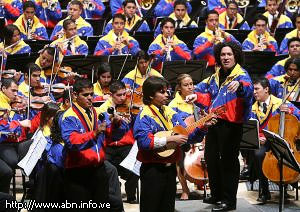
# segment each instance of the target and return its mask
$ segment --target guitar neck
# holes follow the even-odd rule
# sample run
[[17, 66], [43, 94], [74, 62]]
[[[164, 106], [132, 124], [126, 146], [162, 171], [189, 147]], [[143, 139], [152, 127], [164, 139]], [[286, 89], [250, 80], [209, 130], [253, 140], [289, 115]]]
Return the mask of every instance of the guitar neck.
[[206, 116], [200, 119], [189, 126], [185, 128], [188, 133], [191, 133], [196, 127], [203, 126], [205, 123], [206, 122], [212, 118], [213, 114], [214, 113], [211, 113]]

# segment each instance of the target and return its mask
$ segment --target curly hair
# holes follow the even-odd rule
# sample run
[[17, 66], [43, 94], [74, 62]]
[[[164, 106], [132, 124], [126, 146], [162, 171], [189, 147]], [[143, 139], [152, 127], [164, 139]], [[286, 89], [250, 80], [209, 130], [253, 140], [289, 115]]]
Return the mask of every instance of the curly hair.
[[217, 44], [214, 48], [214, 52], [216, 63], [217, 65], [221, 66], [221, 59], [220, 61], [221, 50], [225, 47], [229, 47], [231, 48], [234, 55], [235, 60], [237, 64], [243, 65], [244, 63], [244, 54], [240, 45], [235, 42], [229, 41], [231, 42], [226, 42]]

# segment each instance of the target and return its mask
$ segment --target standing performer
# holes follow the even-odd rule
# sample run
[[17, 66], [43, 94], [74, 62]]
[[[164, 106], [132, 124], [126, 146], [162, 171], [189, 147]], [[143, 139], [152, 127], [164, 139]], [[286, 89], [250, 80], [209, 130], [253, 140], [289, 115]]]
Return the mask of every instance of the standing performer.
[[217, 45], [214, 50], [214, 54], [216, 59], [216, 63], [220, 66], [213, 75], [197, 85], [196, 91], [203, 93], [207, 93], [211, 95], [211, 100], [210, 109], [225, 105], [226, 111], [218, 120], [217, 124], [209, 129], [206, 137], [205, 154], [205, 160], [207, 163], [209, 182], [211, 192], [211, 196], [203, 200], [204, 203], [215, 204], [219, 201], [222, 203], [213, 208], [212, 211], [226, 211], [236, 209], [236, 197], [238, 186], [240, 169], [239, 158], [238, 160], [240, 142], [242, 137], [242, 123], [249, 118], [252, 103], [253, 89], [252, 83], [247, 71], [240, 66], [243, 62], [242, 50], [240, 46], [233, 42], [225, 42]]

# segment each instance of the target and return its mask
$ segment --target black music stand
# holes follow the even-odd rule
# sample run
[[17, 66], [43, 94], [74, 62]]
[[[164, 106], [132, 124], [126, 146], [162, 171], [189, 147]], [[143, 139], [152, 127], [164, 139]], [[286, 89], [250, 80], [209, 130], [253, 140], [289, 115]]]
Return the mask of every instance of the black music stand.
[[106, 24], [106, 19], [90, 18], [85, 18], [85, 20], [89, 23], [90, 23], [93, 28], [93, 34], [97, 36], [100, 35], [102, 35]]
[[258, 149], [260, 148], [259, 135], [258, 128], [259, 130], [259, 125], [258, 121], [254, 119], [251, 119], [244, 123], [243, 124], [243, 132], [242, 139], [240, 144], [240, 148], [243, 149], [253, 150]]
[[248, 35], [251, 31], [252, 30], [244, 30], [232, 29], [228, 29], [224, 31], [230, 34], [235, 38], [242, 44], [245, 39], [246, 39]]
[[[108, 57], [108, 61], [110, 65], [112, 72], [112, 76], [114, 80], [118, 79], [118, 76], [120, 81], [121, 80], [122, 80], [127, 73], [134, 69], [137, 63], [137, 59], [135, 56], [129, 55], [111, 55]], [[121, 71], [122, 71], [121, 76], [120, 73]], [[120, 76], [119, 78], [119, 74]]]
[[200, 33], [204, 32], [204, 28], [202, 27], [196, 28], [186, 28], [176, 29], [175, 31], [175, 35], [187, 45], [189, 49], [193, 49], [193, 45], [196, 38]]
[[31, 52], [35, 53], [40, 51], [42, 49], [47, 45], [48, 45], [53, 41], [49, 40], [24, 40], [24, 42], [28, 44], [30, 46], [31, 50]]
[[0, 33], [0, 38], [2, 42], [4, 39], [3, 28], [4, 30], [5, 24], [5, 18], [1, 17], [3, 18], [0, 18], [0, 30], [1, 28]]
[[19, 71], [24, 72], [25, 66], [29, 63], [33, 62], [34, 63], [39, 56], [39, 54], [37, 53], [27, 53], [23, 54], [19, 54], [9, 55], [7, 57], [6, 66], [5, 64], [5, 69], [14, 69], [17, 71]]
[[290, 101], [293, 105], [299, 109], [300, 109], [300, 102], [294, 101]]
[[283, 201], [284, 197], [284, 195], [283, 188], [284, 190], [283, 183], [283, 165], [285, 165], [290, 168], [300, 173], [300, 167], [289, 147], [288, 143], [282, 138], [278, 135], [274, 133], [267, 130], [263, 130], [263, 132], [267, 140], [269, 141], [271, 150], [278, 161], [280, 166], [280, 193], [279, 208], [279, 212], [283, 211], [284, 205]]
[[131, 36], [134, 38], [138, 41], [140, 48], [146, 52], [147, 52], [148, 49], [150, 45], [154, 40], [154, 32], [152, 31], [148, 32], [135, 32], [135, 34]]
[[86, 42], [88, 46], [88, 53], [89, 55], [93, 55], [97, 44], [99, 40], [102, 36], [80, 36], [80, 38]]
[[282, 43], [281, 42], [284, 38], [287, 33], [291, 32], [294, 28], [277, 28], [275, 33], [275, 37], [274, 37], [278, 44], [278, 45]]
[[172, 88], [173, 89], [174, 89], [176, 85], [176, 81], [177, 77], [181, 74], [190, 74], [194, 82], [194, 84], [196, 84], [203, 80], [203, 73], [206, 69], [207, 61], [205, 60], [197, 60], [187, 61], [181, 60], [183, 61], [176, 61], [164, 62], [163, 65], [162, 74], [169, 82]]

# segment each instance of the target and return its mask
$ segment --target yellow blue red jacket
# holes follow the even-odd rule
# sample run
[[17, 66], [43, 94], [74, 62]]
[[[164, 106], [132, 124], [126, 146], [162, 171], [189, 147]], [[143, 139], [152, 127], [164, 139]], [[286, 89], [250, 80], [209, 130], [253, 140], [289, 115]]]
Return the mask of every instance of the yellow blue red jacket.
[[[94, 54], [95, 55], [118, 55], [119, 53], [119, 51], [112, 48], [112, 47], [115, 43], [117, 39], [117, 37], [112, 29], [108, 34], [101, 38], [99, 40], [95, 49]], [[128, 54], [135, 55], [140, 51], [139, 44], [133, 37], [129, 36], [129, 34], [124, 30], [122, 34], [122, 35], [124, 38], [128, 38], [129, 44], [127, 47], [125, 44], [122, 44], [122, 50], [121, 48], [122, 54]]]
[[[74, 55], [87, 55], [88, 53], [88, 46], [86, 42], [82, 40], [79, 36], [75, 36], [73, 40], [73, 42], [75, 54], [71, 53], [73, 52], [71, 51], [66, 48], [64, 49], [63, 54], [63, 55], [67, 56]], [[54, 41], [49, 45], [54, 46], [57, 44], [57, 43], [65, 41], [67, 39], [64, 34], [64, 36]], [[65, 42], [64, 44], [67, 46], [69, 44]]]
[[[5, 48], [5, 53], [9, 55], [18, 54], [31, 53], [31, 49], [29, 45], [27, 44], [22, 40], [20, 41], [14, 46], [10, 48], [6, 49]], [[4, 48], [3, 42], [0, 43], [0, 48]]]
[[298, 29], [294, 29], [294, 30], [286, 34], [284, 38], [281, 43], [279, 51], [280, 54], [288, 54], [288, 40], [294, 37], [298, 37], [299, 33], [300, 33]]
[[[155, 150], [157, 147], [155, 133], [168, 130], [164, 126], [160, 120], [157, 115], [158, 108], [153, 105], [146, 105], [143, 109], [138, 115], [134, 124], [134, 136], [137, 141], [138, 146], [139, 150], [138, 152], [137, 159], [143, 163], [173, 163], [179, 160], [181, 152], [178, 147], [171, 156], [164, 158], [161, 157], [156, 154]], [[162, 106], [162, 110], [165, 112], [162, 114], [166, 119], [168, 125], [171, 130], [173, 126], [180, 125], [186, 127], [185, 123], [183, 121], [182, 117], [171, 108], [167, 106]], [[188, 144], [197, 139], [203, 138], [205, 131], [197, 128], [188, 136]]]
[[[284, 87], [287, 81], [286, 77], [288, 76], [285, 74], [278, 76], [273, 78], [269, 80], [270, 84], [271, 90], [272, 95], [276, 96], [278, 98], [284, 99], [282, 98], [284, 98], [283, 93], [284, 95]], [[287, 93], [292, 91], [297, 92], [298, 88], [299, 90], [298, 83], [297, 85], [295, 81], [295, 85], [289, 85], [288, 83], [287, 89]], [[295, 90], [294, 88], [295, 86]]]
[[42, 24], [47, 28], [53, 29], [57, 23], [61, 20], [62, 16], [62, 13], [60, 4], [58, 0], [53, 0], [49, 1], [56, 7], [50, 8], [52, 7], [48, 5], [48, 6], [43, 7], [43, 4], [47, 4], [42, 0], [31, 0], [35, 3], [36, 9], [36, 15], [39, 19]]
[[110, 0], [109, 2], [111, 10], [112, 16], [117, 13], [121, 13], [123, 12], [122, 8], [122, 4], [124, 0]]
[[[226, 112], [219, 117], [230, 122], [239, 123], [249, 119], [252, 104], [253, 90], [253, 86], [250, 78], [246, 70], [245, 70], [237, 63], [231, 72], [222, 85], [219, 85], [220, 68], [216, 69], [216, 73], [196, 85], [195, 91], [197, 95], [197, 92], [204, 94], [209, 94], [211, 101], [209, 108], [210, 111], [224, 105], [226, 110]], [[238, 81], [241, 85], [237, 91], [233, 93], [228, 92], [228, 85], [233, 81]], [[198, 96], [199, 100], [202, 101], [203, 96]], [[198, 103], [201, 104], [201, 102]]]
[[[46, 29], [44, 25], [40, 23], [39, 19], [35, 16], [34, 15], [33, 21], [32, 28], [31, 32], [38, 36], [38, 40], [48, 40], [48, 35]], [[21, 15], [16, 21], [14, 24], [15, 25], [18, 27], [21, 33], [21, 38], [24, 39], [28, 39], [27, 28], [27, 24], [24, 19], [24, 15]]]
[[105, 100], [103, 98], [104, 94], [100, 84], [97, 80], [97, 82], [93, 84], [94, 92], [94, 97], [93, 95], [94, 100], [101, 101]]
[[[251, 51], [258, 43], [258, 39], [257, 35], [256, 30], [253, 30], [253, 31], [249, 33], [247, 37], [244, 41], [242, 45], [243, 50], [249, 50]], [[276, 40], [271, 36], [269, 32], [266, 31], [264, 34], [264, 36], [267, 40], [269, 44], [268, 46], [265, 46], [264, 51], [271, 51], [276, 53], [277, 55], [278, 53], [278, 45]]]
[[[133, 127], [134, 119], [132, 119], [130, 123], [128, 123], [122, 120], [121, 122], [117, 124], [113, 124], [109, 121], [107, 124], [107, 128], [105, 136], [106, 138], [106, 145], [109, 146], [120, 146], [133, 145], [134, 141], [135, 141], [133, 135]], [[115, 104], [113, 103], [112, 98], [108, 98], [99, 108], [95, 108], [98, 114], [102, 113], [107, 117], [106, 120], [110, 116], [107, 112], [108, 108], [112, 107], [115, 108]]]
[[[283, 14], [281, 14], [279, 21], [277, 25], [277, 28], [293, 28], [293, 24], [290, 18]], [[268, 18], [268, 17], [272, 15], [267, 11], [264, 13], [263, 14], [264, 16]], [[270, 25], [269, 27], [271, 27]]]
[[63, 153], [64, 160], [64, 164], [65, 168], [72, 168], [81, 167], [96, 166], [102, 164], [105, 158], [104, 146], [105, 144], [105, 137], [103, 133], [99, 134], [96, 138], [94, 132], [98, 127], [99, 121], [95, 110], [92, 106], [92, 122], [88, 117], [84, 109], [77, 104], [73, 102], [73, 106], [66, 111], [63, 115], [61, 123], [61, 128], [62, 138], [65, 143]]
[[[136, 13], [135, 16], [133, 18], [129, 24], [128, 20], [126, 20], [125, 24], [125, 28], [124, 28], [128, 33], [136, 23], [140, 20], [141, 20], [141, 16], [140, 18]], [[150, 29], [147, 22], [145, 20], [138, 29], [137, 31], [140, 32], [146, 32], [150, 31]], [[103, 34], [104, 35], [106, 35], [113, 29], [112, 24], [112, 20], [110, 20], [105, 27]]]
[[[208, 9], [210, 10], [214, 10], [213, 9], [219, 12], [219, 14], [223, 12], [224, 10], [225, 12], [226, 5], [225, 0], [209, 0], [207, 1], [208, 5]], [[265, 7], [266, 5], [266, 0], [261, 0], [258, 6], [259, 7]]]
[[[215, 64], [215, 59], [213, 51], [213, 49], [215, 45], [212, 41], [214, 34], [213, 36], [213, 31], [210, 30], [206, 27], [204, 32], [199, 35], [195, 40], [193, 46], [193, 53], [196, 59], [203, 59], [207, 61], [208, 62], [208, 66], [214, 66]], [[226, 40], [222, 38], [222, 42], [227, 42], [232, 41], [237, 43], [240, 44], [233, 36], [228, 33], [225, 32], [227, 36]]]
[[[74, 22], [76, 23], [77, 33], [80, 36], [93, 36], [93, 30], [92, 26], [81, 17], [80, 17]], [[50, 37], [51, 40], [54, 40], [58, 39], [58, 33], [62, 31], [63, 30], [63, 26], [62, 25], [64, 20], [59, 21], [57, 25], [55, 27]]]
[[4, 6], [2, 7], [0, 7], [0, 17], [4, 17], [6, 22], [5, 24], [13, 24], [17, 18], [21, 15], [23, 11], [22, 10], [22, 1], [20, 0], [4, 0]]
[[[20, 141], [19, 138], [22, 132], [22, 128], [17, 120], [5, 120], [2, 118], [0, 118], [0, 132], [1, 130], [0, 137], [0, 143], [7, 142], [18, 142]], [[8, 134], [4, 134], [6, 133], [10, 133], [15, 135], [17, 137], [15, 138], [9, 137]]]
[[286, 72], [284, 68], [284, 66], [286, 62], [290, 57], [289, 57], [287, 58], [286, 58], [277, 62], [271, 69], [271, 70], [266, 73], [265, 77], [268, 79], [269, 79], [285, 74]]
[[[154, 54], [155, 58], [153, 63], [153, 67], [154, 67], [158, 70], [160, 70], [162, 63], [166, 61], [166, 57], [167, 55], [163, 53], [162, 49], [166, 44], [166, 40], [160, 33], [150, 45], [148, 50], [148, 54], [150, 55]], [[175, 48], [170, 48], [171, 61], [182, 60], [191, 60], [191, 51], [184, 42], [178, 39], [176, 35], [173, 35], [173, 40], [175, 44]]]
[[[229, 22], [228, 24], [229, 20], [227, 18], [227, 11], [225, 11], [219, 15], [219, 27], [222, 29], [231, 29], [235, 29], [236, 25], [240, 24], [243, 20], [243, 17], [238, 13], [237, 12], [237, 16], [234, 22], [231, 27], [231, 28], [229, 26]], [[250, 30], [250, 28], [246, 20], [239, 28], [241, 30]]]
[[[260, 137], [264, 137], [263, 133], [262, 132], [263, 129], [268, 129], [268, 122], [271, 117], [277, 114], [280, 114], [280, 107], [282, 103], [282, 99], [280, 99], [272, 95], [270, 95], [270, 102], [267, 108], [267, 110], [266, 114], [263, 113], [260, 108], [259, 102], [257, 101], [253, 104], [250, 117], [259, 121], [259, 133]], [[295, 115], [299, 121], [299, 119], [300, 111], [294, 105], [289, 102], [287, 102], [287, 103], [289, 110], [289, 114]]]
[[[88, 4], [93, 4], [94, 6], [94, 8], [87, 9], [89, 8], [85, 8], [82, 12], [81, 17], [83, 17], [85, 19], [90, 19], [97, 18], [95, 19], [101, 18], [103, 14], [105, 11], [105, 7], [101, 0], [92, 0], [88, 1], [91, 2]], [[93, 10], [89, 10], [91, 9], [92, 9]]]
[[[186, 13], [184, 17], [180, 23], [180, 27], [178, 28], [197, 28], [198, 26], [196, 22], [194, 21], [192, 21], [190, 25], [188, 27], [184, 27], [189, 23], [190, 19], [189, 15]], [[156, 28], [154, 33], [154, 37], [157, 37], [160, 33], [161, 35], [161, 27], [160, 23], [159, 23]], [[177, 19], [174, 12], [169, 16], [169, 17], [176, 21], [177, 21]]]
[[[156, 7], [155, 6], [154, 12], [154, 16], [156, 17], [165, 16], [169, 16], [173, 11], [174, 13], [174, 0], [160, 0]], [[187, 2], [187, 11], [189, 14], [192, 10], [192, 8], [189, 2]]]

